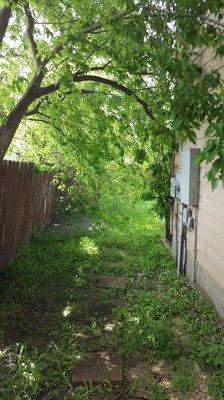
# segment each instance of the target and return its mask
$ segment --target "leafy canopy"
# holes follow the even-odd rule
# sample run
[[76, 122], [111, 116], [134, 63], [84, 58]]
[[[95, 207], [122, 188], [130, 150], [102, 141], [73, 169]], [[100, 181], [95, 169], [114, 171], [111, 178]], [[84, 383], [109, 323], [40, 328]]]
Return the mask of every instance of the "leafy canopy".
[[[195, 143], [197, 129], [205, 121], [209, 127], [206, 132], [208, 140], [199, 160], [213, 163], [207, 176], [215, 188], [218, 179], [224, 180], [223, 123], [223, 85], [219, 71], [207, 73], [198, 66], [196, 54], [205, 47], [211, 47], [219, 58], [223, 55], [222, 12], [223, 0], [176, 0], [150, 1], [142, 0], [88, 0], [84, 2], [73, 0], [33, 0], [29, 2], [18, 0], [13, 2], [1, 0], [1, 6], [11, 7], [11, 17], [1, 49], [1, 68], [0, 89], [1, 97], [0, 116], [3, 127], [8, 121], [10, 113], [16, 108], [19, 100], [23, 97], [33, 79], [37, 77], [35, 97], [28, 105], [22, 116], [22, 127], [27, 129], [34, 142], [41, 136], [40, 144], [47, 143], [49, 148], [42, 161], [58, 159], [60, 163], [73, 164], [85, 171], [101, 171], [112, 159], [124, 164], [125, 156], [131, 157], [138, 165], [149, 164], [156, 159], [156, 152], [163, 154], [166, 160], [172, 146], [190, 140]], [[162, 170], [161, 179], [167, 181], [167, 175]], [[160, 175], [160, 168], [155, 168], [157, 180]]]

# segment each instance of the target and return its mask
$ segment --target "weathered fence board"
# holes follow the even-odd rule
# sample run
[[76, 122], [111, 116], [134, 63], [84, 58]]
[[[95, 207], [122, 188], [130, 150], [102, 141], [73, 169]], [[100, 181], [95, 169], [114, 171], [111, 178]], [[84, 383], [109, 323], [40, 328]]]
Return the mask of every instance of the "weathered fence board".
[[11, 260], [14, 258], [22, 244], [30, 240], [32, 234], [41, 229], [48, 223], [53, 213], [55, 201], [57, 196], [57, 191], [52, 182], [53, 174], [39, 173], [35, 172], [35, 167], [33, 163], [28, 163], [9, 161], [2, 161], [0, 164], [0, 270]]

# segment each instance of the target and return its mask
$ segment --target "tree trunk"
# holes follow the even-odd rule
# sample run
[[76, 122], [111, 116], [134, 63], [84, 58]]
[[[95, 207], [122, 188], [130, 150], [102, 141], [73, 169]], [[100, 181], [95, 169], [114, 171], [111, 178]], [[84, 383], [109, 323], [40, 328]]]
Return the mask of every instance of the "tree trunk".
[[11, 7], [9, 6], [4, 6], [0, 11], [0, 48], [1, 46], [3, 41], [8, 25], [11, 15]]
[[30, 97], [18, 103], [9, 115], [6, 122], [0, 128], [0, 162], [4, 157], [7, 151], [16, 131], [23, 117], [29, 106], [33, 101], [34, 99]]
[[21, 121], [29, 107], [39, 96], [40, 92], [40, 88], [39, 86], [43, 78], [43, 74], [40, 72], [35, 75], [29, 86], [26, 91], [22, 97], [9, 114], [6, 119], [6, 121], [0, 128], [0, 162], [4, 157], [14, 136], [17, 129]]

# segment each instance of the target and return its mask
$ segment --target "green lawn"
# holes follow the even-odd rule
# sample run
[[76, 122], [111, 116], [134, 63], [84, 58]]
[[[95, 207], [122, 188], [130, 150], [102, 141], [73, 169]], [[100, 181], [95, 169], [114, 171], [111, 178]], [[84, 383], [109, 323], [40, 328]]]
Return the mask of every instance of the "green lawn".
[[[44, 399], [91, 400], [147, 398], [151, 400], [180, 399], [209, 399], [222, 400], [224, 396], [224, 337], [222, 327], [215, 312], [207, 300], [182, 277], [178, 277], [170, 252], [161, 242], [163, 225], [151, 208], [150, 204], [145, 202], [129, 205], [114, 201], [108, 208], [89, 220], [75, 215], [66, 223], [71, 231], [68, 235], [58, 234], [39, 234], [23, 250], [15, 262], [4, 271], [4, 279], [0, 283], [0, 396], [2, 400]], [[124, 359], [124, 382], [121, 388], [113, 389], [107, 382], [94, 389], [88, 381], [82, 388], [74, 389], [70, 383], [74, 366], [86, 357], [87, 353], [100, 348], [122, 352]], [[113, 334], [104, 333], [103, 321], [93, 317], [87, 325], [86, 320], [86, 306], [94, 301], [101, 304], [113, 303], [117, 303], [113, 310]], [[116, 288], [97, 290], [97, 282], [101, 275], [127, 275], [127, 288], [123, 291]]]

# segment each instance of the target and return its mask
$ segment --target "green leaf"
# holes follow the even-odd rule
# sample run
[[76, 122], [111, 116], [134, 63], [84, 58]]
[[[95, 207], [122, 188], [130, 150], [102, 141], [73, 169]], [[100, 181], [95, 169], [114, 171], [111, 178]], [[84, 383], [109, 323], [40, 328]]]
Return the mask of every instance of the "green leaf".
[[219, 183], [218, 179], [214, 179], [214, 177], [211, 181], [211, 183], [212, 191], [213, 191], [218, 187], [218, 183]]

